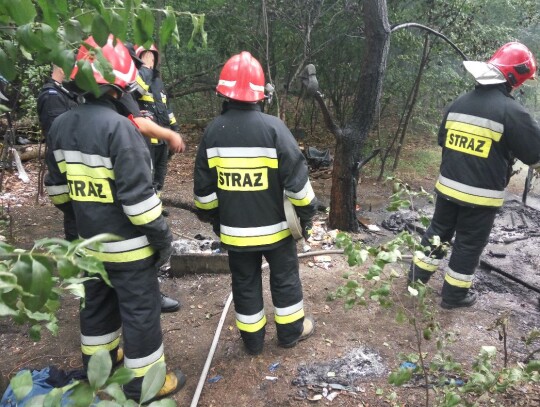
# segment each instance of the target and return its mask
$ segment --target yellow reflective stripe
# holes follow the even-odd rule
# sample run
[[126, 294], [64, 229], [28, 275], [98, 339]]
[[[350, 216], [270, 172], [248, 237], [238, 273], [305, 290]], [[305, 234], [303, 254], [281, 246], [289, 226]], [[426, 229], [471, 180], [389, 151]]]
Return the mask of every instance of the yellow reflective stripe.
[[195, 202], [195, 206], [200, 209], [207, 210], [213, 209], [218, 207], [218, 200], [216, 199], [212, 201], [207, 203], [203, 203], [197, 200], [193, 201]]
[[431, 272], [434, 272], [438, 269], [439, 261], [438, 259], [434, 259], [427, 256], [423, 255], [423, 257], [415, 255], [413, 258], [413, 261], [415, 265], [423, 270]]
[[445, 126], [446, 129], [461, 132], [463, 132], [474, 135], [490, 139], [494, 141], [499, 142], [503, 133], [492, 130], [488, 128], [482, 127], [475, 125], [451, 120], [447, 120]]
[[274, 168], [278, 168], [278, 162], [277, 158], [261, 157], [233, 157], [229, 158], [225, 157], [214, 157], [208, 159], [208, 164], [210, 168], [218, 167], [227, 168], [232, 168], [236, 169], [241, 168], [259, 168], [263, 167]]
[[283, 316], [278, 315], [274, 315], [275, 323], [280, 324], [289, 324], [294, 322], [304, 317], [304, 309], [302, 308], [302, 309], [297, 311], [292, 314]]
[[85, 247], [87, 254], [91, 255], [103, 262], [120, 263], [142, 260], [147, 258], [153, 255], [156, 251], [150, 246], [145, 247], [129, 251], [114, 253], [109, 253], [96, 251]]
[[147, 224], [153, 221], [159, 217], [161, 215], [162, 211], [162, 205], [160, 202], [160, 204], [149, 211], [139, 215], [128, 215], [128, 217], [133, 224], [136, 225], [142, 225]]
[[445, 276], [445, 281], [446, 281], [451, 285], [456, 287], [465, 288], [470, 288], [472, 285], [472, 281], [462, 281], [455, 278], [451, 276], [447, 273]]
[[140, 75], [137, 75], [136, 82], [142, 87], [144, 91], [148, 91], [149, 89], [149, 85], [145, 83], [145, 82]]
[[252, 323], [244, 323], [240, 321], [237, 318], [236, 322], [236, 326], [237, 326], [239, 330], [252, 333], [261, 330], [266, 324], [266, 317], [264, 314], [263, 316], [258, 322]]
[[84, 355], [91, 355], [95, 354], [98, 350], [104, 349], [108, 351], [110, 351], [118, 347], [120, 342], [120, 338], [119, 337], [114, 340], [106, 344], [94, 345], [86, 345], [82, 344], [81, 346], [81, 350]]
[[315, 194], [309, 181], [308, 181], [305, 187], [300, 192], [293, 195], [291, 192], [287, 191], [286, 195], [293, 205], [298, 206], [306, 206], [310, 204], [313, 200], [315, 198]]
[[455, 189], [446, 186], [437, 181], [435, 188], [442, 193], [448, 196], [456, 199], [462, 202], [483, 206], [498, 207], [502, 206], [504, 202], [504, 198], [495, 198], [485, 197], [474, 195], [459, 191]]
[[154, 103], [155, 101], [153, 95], [149, 94], [144, 94], [146, 95], [142, 95], [139, 99], [141, 101]]
[[154, 362], [153, 362], [146, 366], [139, 368], [130, 368], [134, 373], [135, 378], [136, 377], [143, 377], [149, 371], [152, 366], [160, 362], [164, 362], [165, 361], [165, 357], [163, 354], [159, 359]]
[[158, 144], [159, 142], [160, 141], [156, 138], [152, 138], [150, 140], [152, 145], [153, 144]]
[[57, 161], [58, 167], [61, 173], [65, 173], [66, 171], [66, 162], [64, 161], [59, 161], [58, 163]]
[[63, 204], [67, 202], [71, 201], [69, 194], [59, 194], [61, 195], [49, 196], [51, 200], [51, 201], [54, 205], [58, 205]]
[[291, 235], [290, 229], [286, 229], [281, 231], [277, 233], [272, 234], [263, 236], [249, 236], [243, 237], [226, 235], [221, 232], [221, 241], [225, 244], [242, 247], [247, 246], [259, 246], [272, 244], [277, 242]]
[[86, 176], [94, 178], [107, 178], [113, 180], [115, 179], [115, 175], [113, 170], [105, 167], [90, 167], [84, 164], [66, 163], [65, 168], [69, 175], [77, 175]]
[[450, 121], [460, 122], [468, 124], [482, 128], [486, 128], [493, 131], [497, 133], [504, 133], [504, 126], [503, 124], [486, 118], [462, 113], [450, 112], [447, 117], [447, 120]]

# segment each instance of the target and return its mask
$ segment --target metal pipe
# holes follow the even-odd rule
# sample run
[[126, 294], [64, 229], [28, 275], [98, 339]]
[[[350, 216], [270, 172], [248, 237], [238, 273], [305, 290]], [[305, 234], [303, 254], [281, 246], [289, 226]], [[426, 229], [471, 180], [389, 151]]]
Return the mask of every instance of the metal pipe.
[[[218, 324], [209, 352], [194, 395], [190, 407], [196, 407], [198, 403], [214, 354], [220, 337], [222, 328], [228, 311], [232, 302], [233, 297], [231, 292], [227, 299]], [[323, 250], [298, 254], [298, 258], [308, 257], [320, 255], [335, 254], [343, 254], [343, 249], [335, 249], [333, 250]], [[262, 270], [269, 266], [268, 263], [264, 263], [261, 267]]]

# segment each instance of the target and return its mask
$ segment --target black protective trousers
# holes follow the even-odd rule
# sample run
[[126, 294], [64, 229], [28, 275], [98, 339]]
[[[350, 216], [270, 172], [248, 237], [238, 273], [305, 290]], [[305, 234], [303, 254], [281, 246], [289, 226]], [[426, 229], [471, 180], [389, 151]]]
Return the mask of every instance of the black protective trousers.
[[[229, 250], [228, 254], [229, 264], [232, 275], [232, 287], [235, 309], [237, 313], [245, 315], [253, 315], [264, 309], [262, 282], [262, 261], [263, 255], [269, 265], [270, 271], [270, 287], [273, 305], [277, 308], [286, 308], [302, 302], [303, 298], [302, 287], [299, 275], [299, 266], [295, 241], [290, 237], [285, 239], [283, 244], [271, 250], [241, 252]], [[276, 323], [277, 338], [280, 343], [288, 344], [298, 339], [302, 332], [304, 316], [289, 323]], [[265, 326], [255, 332], [240, 331], [242, 339], [249, 350], [256, 351], [261, 349], [264, 342]]]
[[154, 188], [158, 191], [161, 191], [164, 185], [165, 179], [167, 172], [168, 158], [168, 144], [164, 142], [160, 142], [159, 144], [151, 144], [151, 156], [154, 170], [153, 179]]
[[[445, 256], [446, 252], [433, 246], [431, 241], [434, 236], [439, 236], [441, 243], [448, 243], [455, 236], [442, 290], [442, 296], [445, 301], [454, 302], [465, 297], [472, 283], [472, 277], [479, 263], [480, 257], [488, 241], [498, 208], [464, 206], [441, 197], [437, 197], [434, 214], [430, 225], [421, 241], [422, 246], [431, 247], [431, 250], [426, 250], [425, 255], [437, 259], [441, 259]], [[427, 282], [433, 273], [424, 269], [413, 262], [409, 274], [409, 279]]]
[[[102, 279], [92, 279], [84, 283], [86, 294], [85, 306], [80, 313], [80, 320], [81, 334], [90, 337], [97, 337], [115, 332], [122, 327], [123, 345], [125, 358], [136, 359], [144, 358], [159, 350], [162, 345], [162, 333], [160, 323], [161, 310], [159, 288], [156, 267], [146, 269], [127, 271], [107, 271], [113, 287], [108, 286]], [[143, 377], [138, 377], [124, 386], [124, 391], [131, 397], [139, 397]], [[83, 354], [83, 362], [86, 370], [90, 356]], [[117, 347], [111, 351], [112, 358], [116, 356]]]

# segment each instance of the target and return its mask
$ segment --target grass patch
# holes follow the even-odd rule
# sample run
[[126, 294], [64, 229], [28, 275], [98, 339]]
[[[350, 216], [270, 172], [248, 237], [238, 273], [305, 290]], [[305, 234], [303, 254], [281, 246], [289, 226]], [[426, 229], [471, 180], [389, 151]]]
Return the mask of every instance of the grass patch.
[[396, 175], [403, 179], [411, 180], [412, 179], [427, 178], [434, 179], [438, 175], [441, 158], [441, 149], [439, 146], [429, 147], [423, 146], [422, 148], [408, 149], [404, 151], [398, 166]]

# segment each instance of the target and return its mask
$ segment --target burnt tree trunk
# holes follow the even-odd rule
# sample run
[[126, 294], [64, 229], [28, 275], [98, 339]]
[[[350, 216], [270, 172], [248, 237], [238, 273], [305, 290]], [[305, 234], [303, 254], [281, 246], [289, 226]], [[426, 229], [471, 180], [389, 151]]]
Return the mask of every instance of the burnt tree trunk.
[[364, 31], [366, 38], [366, 46], [360, 70], [360, 87], [355, 99], [352, 119], [336, 138], [331, 195], [331, 205], [328, 223], [330, 227], [346, 231], [357, 232], [359, 228], [359, 223], [356, 217], [356, 193], [358, 182], [362, 149], [368, 136], [378, 109], [379, 105], [389, 46], [390, 30], [387, 12], [386, 0], [365, 0], [363, 4], [363, 11]]

